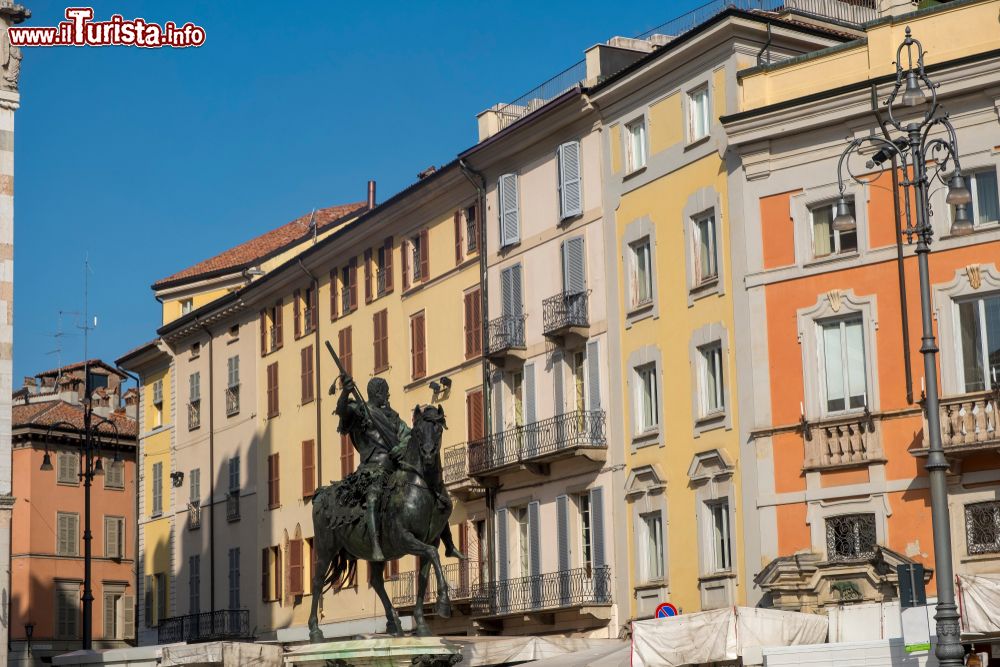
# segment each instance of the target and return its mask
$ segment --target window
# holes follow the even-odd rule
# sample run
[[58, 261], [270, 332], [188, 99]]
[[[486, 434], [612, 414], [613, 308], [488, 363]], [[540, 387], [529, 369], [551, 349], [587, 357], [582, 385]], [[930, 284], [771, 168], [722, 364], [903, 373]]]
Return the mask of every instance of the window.
[[478, 252], [480, 231], [479, 210], [478, 205], [474, 204], [465, 208], [464, 213], [466, 228], [466, 253], [471, 254]]
[[636, 399], [637, 433], [639, 434], [656, 429], [659, 425], [658, 401], [655, 362], [635, 368], [637, 380], [636, 387]]
[[189, 298], [187, 299], [183, 299], [180, 301], [181, 315], [185, 315], [193, 311], [193, 299]]
[[200, 506], [200, 469], [196, 468], [191, 470], [189, 474], [189, 500], [190, 504], [196, 507]]
[[498, 194], [500, 230], [500, 247], [504, 248], [516, 244], [520, 241], [519, 228], [518, 174], [505, 174], [500, 177], [498, 184]]
[[194, 359], [199, 357], [201, 349], [201, 342], [194, 342], [191, 346], [191, 354], [189, 358]]
[[645, 581], [661, 580], [664, 576], [664, 545], [662, 516], [660, 512], [640, 514], [643, 549], [643, 573]]
[[270, 418], [276, 417], [279, 413], [279, 397], [278, 374], [278, 361], [267, 366], [267, 417]]
[[393, 288], [392, 269], [393, 243], [393, 238], [389, 237], [385, 239], [382, 247], [378, 250], [378, 270], [376, 275], [377, 289], [378, 296], [382, 296], [391, 292]]
[[345, 434], [341, 434], [341, 452], [340, 456], [341, 464], [341, 479], [345, 478], [355, 470], [354, 455], [354, 448], [349, 435]]
[[591, 511], [590, 498], [589, 493], [576, 496], [580, 515], [580, 526], [581, 564], [589, 573], [593, 565], [592, 538]]
[[373, 286], [373, 254], [371, 248], [366, 248], [363, 255], [364, 277], [365, 303], [369, 303], [374, 299]]
[[240, 550], [238, 547], [228, 549], [229, 569], [229, 610], [235, 610], [240, 609]]
[[483, 440], [485, 434], [484, 411], [484, 397], [482, 389], [471, 390], [466, 396], [467, 410], [467, 441], [472, 442]]
[[302, 595], [304, 591], [304, 581], [303, 542], [300, 538], [289, 541], [288, 549], [289, 569], [289, 593], [293, 595]]
[[162, 514], [163, 508], [163, 462], [157, 462], [152, 464], [152, 516], [158, 516]]
[[57, 535], [56, 554], [60, 556], [79, 556], [79, 515], [75, 513], [57, 512]]
[[625, 126], [626, 140], [626, 172], [632, 172], [644, 168], [646, 164], [647, 155], [646, 140], [646, 127], [644, 118], [639, 118]]
[[348, 326], [338, 332], [338, 355], [344, 368], [348, 374], [352, 374], [352, 328]]
[[689, 126], [689, 142], [693, 142], [709, 135], [710, 127], [709, 92], [707, 85], [700, 87], [689, 93], [688, 98]]
[[995, 388], [998, 381], [997, 377], [1000, 372], [1000, 293], [957, 303], [961, 360], [960, 368], [961, 380], [966, 392], [984, 391]]
[[77, 454], [72, 452], [58, 452], [57, 457], [58, 470], [57, 473], [57, 483], [77, 485], [79, 480], [79, 459]]
[[[989, 169], [975, 172], [967, 176], [967, 183], [973, 200], [968, 206], [969, 217], [976, 227], [1000, 221], [1000, 198], [998, 198], [998, 186], [996, 168]], [[952, 207], [952, 217], [954, 217], [954, 207]]]
[[280, 348], [283, 344], [282, 301], [279, 301], [269, 308], [260, 311], [261, 355], [263, 356]]
[[112, 459], [105, 459], [104, 465], [105, 471], [105, 476], [104, 487], [107, 489], [115, 489], [119, 490], [124, 489], [124, 461]]
[[709, 503], [709, 513], [711, 525], [713, 552], [713, 571], [727, 571], [732, 568], [731, 555], [731, 540], [729, 506], [728, 499]]
[[528, 507], [521, 507], [519, 508], [512, 508], [511, 512], [516, 524], [516, 532], [518, 544], [518, 562], [520, 577], [529, 576], [530, 572], [530, 547]]
[[650, 239], [646, 237], [629, 246], [632, 254], [632, 269], [630, 278], [632, 307], [637, 308], [652, 302], [653, 294], [651, 257]]
[[966, 530], [967, 549], [968, 555], [1000, 552], [1000, 502], [996, 501], [967, 504], [964, 509]]
[[867, 403], [867, 380], [865, 352], [861, 316], [820, 323], [821, 335], [821, 350], [822, 366], [825, 379], [825, 410], [830, 413], [864, 408]]
[[374, 372], [378, 373], [389, 369], [388, 352], [388, 341], [387, 310], [383, 309], [373, 315], [374, 339], [373, 338], [374, 351]]
[[560, 215], [562, 220], [582, 214], [581, 148], [580, 142], [572, 141], [561, 145], [558, 150], [558, 166], [560, 209]]
[[709, 345], [699, 348], [700, 360], [701, 416], [708, 416], [725, 410], [723, 364], [721, 343], [714, 343]]
[[465, 352], [466, 360], [482, 355], [482, 309], [480, 288], [477, 287], [465, 293], [464, 298], [464, 318]]
[[[510, 386], [513, 408], [514, 412], [513, 417], [515, 426], [524, 426], [524, 420], [523, 380], [523, 372], [515, 372], [511, 374]], [[561, 405], [556, 407], [561, 410]]]
[[315, 493], [316, 486], [315, 443], [313, 440], [307, 440], [302, 442], [302, 498], [310, 498]]
[[318, 318], [317, 289], [313, 286], [303, 289], [303, 327], [304, 325], [303, 335], [311, 333], [316, 329]]
[[570, 368], [573, 387], [573, 402], [571, 409], [579, 413], [581, 422], [583, 418], [582, 414], [586, 409], [585, 384], [585, 373], [584, 369], [585, 359], [584, 351], [573, 351], [570, 356]]
[[694, 246], [693, 250], [695, 287], [708, 282], [717, 280], [718, 276], [716, 238], [716, 221], [713, 213], [698, 217], [693, 220], [693, 233]]
[[411, 255], [411, 281], [414, 283], [421, 281], [421, 275], [420, 266], [423, 253], [420, 234], [410, 237], [409, 244]]
[[411, 378], [415, 380], [426, 376], [426, 346], [425, 342], [426, 334], [424, 313], [420, 312], [410, 317], [411, 341]]
[[124, 557], [125, 531], [125, 521], [124, 517], [105, 517], [104, 521], [105, 537], [105, 556], [114, 559], [120, 559]]
[[59, 583], [56, 590], [56, 638], [61, 639], [78, 639], [78, 632], [80, 609], [80, 593], [78, 584]]
[[267, 460], [268, 470], [268, 509], [274, 509], [280, 506], [280, 491], [279, 468], [279, 453], [275, 453], [268, 456]]
[[230, 356], [227, 360], [227, 384], [225, 396], [226, 398], [226, 413], [228, 417], [237, 414], [240, 408], [240, 376], [239, 372], [240, 366], [239, 362], [240, 360], [239, 356]]
[[188, 416], [188, 423], [189, 429], [196, 429], [200, 427], [200, 372], [194, 372], [189, 377], [189, 393]]
[[827, 560], [832, 561], [840, 561], [874, 557], [876, 546], [876, 527], [874, 514], [853, 514], [826, 518]]
[[189, 614], [196, 614], [200, 613], [200, 555], [196, 554], [189, 556]]
[[125, 631], [125, 616], [132, 612], [124, 604], [124, 588], [114, 587], [112, 591], [106, 585], [103, 595], [103, 637], [110, 640], [127, 638]]
[[157, 428], [163, 425], [163, 379], [158, 379], [152, 383], [152, 404], [153, 408], [152, 415], [152, 427]]
[[[846, 232], [837, 231], [833, 229], [833, 220], [836, 216], [836, 202], [810, 207], [810, 214], [812, 222], [814, 256], [818, 258], [831, 255], [856, 252], [858, 248], [857, 237], [857, 229]], [[853, 198], [849, 198], [848, 203], [851, 215], [855, 216], [855, 206]]]
[[309, 345], [300, 350], [301, 378], [301, 404], [305, 405], [313, 400], [315, 395], [314, 376], [314, 349], [312, 345]]
[[353, 310], [352, 306], [351, 289], [351, 270], [350, 266], [344, 266], [341, 271], [341, 314], [345, 315], [349, 313]]
[[229, 492], [231, 494], [238, 495], [240, 491], [240, 456], [237, 455], [230, 458], [228, 462]]

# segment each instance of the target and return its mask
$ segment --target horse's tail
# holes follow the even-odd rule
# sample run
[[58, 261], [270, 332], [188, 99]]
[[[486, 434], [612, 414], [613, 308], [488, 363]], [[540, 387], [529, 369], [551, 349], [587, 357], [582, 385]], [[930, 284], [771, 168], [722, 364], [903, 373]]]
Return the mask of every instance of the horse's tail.
[[341, 549], [331, 560], [326, 579], [326, 585], [323, 592], [332, 589], [335, 594], [352, 583], [356, 576], [357, 568], [357, 559], [350, 556], [345, 550]]

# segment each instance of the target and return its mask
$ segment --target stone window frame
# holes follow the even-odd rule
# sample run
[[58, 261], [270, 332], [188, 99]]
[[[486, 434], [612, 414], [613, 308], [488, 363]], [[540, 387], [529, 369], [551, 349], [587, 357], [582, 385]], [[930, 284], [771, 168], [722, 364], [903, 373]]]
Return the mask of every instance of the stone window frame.
[[825, 392], [822, 362], [819, 356], [819, 326], [824, 321], [844, 318], [860, 314], [862, 318], [866, 366], [866, 379], [868, 391], [868, 410], [876, 413], [880, 406], [877, 364], [877, 296], [873, 294], [862, 297], [856, 296], [853, 289], [843, 290], [834, 290], [818, 295], [815, 305], [797, 310], [797, 334], [802, 353], [804, 410], [805, 418], [812, 421], [845, 414], [861, 413], [863, 409], [851, 409], [829, 414], [822, 399]]
[[[698, 586], [703, 610], [733, 605], [736, 600], [736, 581], [740, 567], [738, 561], [739, 553], [737, 535], [738, 525], [736, 513], [737, 494], [734, 482], [736, 468], [728, 453], [721, 449], [711, 449], [694, 454], [687, 473], [689, 487], [695, 491], [695, 512], [698, 558]], [[714, 525], [711, 507], [725, 500], [727, 505], [730, 531], [730, 569], [718, 571], [715, 567], [714, 540], [712, 534]], [[725, 600], [721, 606], [711, 601], [712, 590], [724, 589]]]
[[[639, 449], [655, 445], [664, 447], [663, 402], [663, 390], [662, 373], [663, 367], [662, 354], [658, 346], [648, 345], [632, 351], [627, 358], [626, 373], [627, 403], [629, 407], [630, 427], [631, 452], [635, 452]], [[638, 413], [636, 396], [638, 375], [637, 368], [651, 364], [655, 364], [654, 380], [656, 384], [659, 422], [657, 428], [641, 433], [636, 433], [636, 426], [638, 422]]]
[[[730, 384], [735, 374], [730, 372], [730, 346], [728, 332], [722, 321], [704, 325], [692, 333], [689, 343], [689, 368], [690, 366], [692, 431], [695, 439], [708, 431], [720, 428], [731, 431], [733, 414]], [[701, 378], [701, 348], [718, 342], [721, 346], [723, 367], [723, 391], [724, 409], [707, 415], [702, 415], [700, 402], [702, 393]]]
[[[690, 308], [694, 302], [705, 297], [713, 295], [721, 296], [725, 294], [725, 269], [723, 260], [726, 254], [723, 244], [725, 235], [721, 233], [723, 216], [722, 199], [715, 187], [710, 186], [699, 189], [688, 198], [683, 209], [685, 272], [688, 291], [687, 303]], [[695, 222], [709, 212], [713, 215], [715, 222], [715, 237], [716, 275], [714, 279], [701, 283], [696, 282], [695, 269], [695, 236], [694, 232]]]
[[[629, 505], [633, 542], [637, 547], [637, 567], [635, 580], [636, 588], [644, 588], [652, 586], [669, 586], [669, 532], [667, 488], [666, 478], [657, 464], [634, 467], [630, 472], [624, 486], [626, 500]], [[663, 577], [658, 579], [646, 579], [644, 572], [647, 566], [639, 563], [639, 554], [644, 553], [644, 545], [640, 545], [639, 539], [642, 529], [642, 516], [660, 512], [663, 537], [663, 561], [662, 565]]]
[[997, 561], [1000, 557], [999, 553], [968, 554], [968, 540], [965, 511], [967, 506], [980, 503], [1000, 501], [1000, 487], [991, 486], [964, 490], [949, 496], [949, 512], [951, 519], [951, 524], [953, 551], [959, 562]]
[[[650, 121], [648, 113], [648, 107], [643, 107], [642, 109], [620, 119], [620, 137], [622, 152], [622, 166], [623, 180], [627, 180], [645, 171], [649, 167], [651, 142], [650, 138]], [[629, 159], [631, 137], [629, 127], [641, 119], [644, 126], [645, 160], [642, 166], [633, 168]]]
[[868, 207], [869, 193], [867, 184], [861, 184], [849, 179], [845, 181], [845, 196], [854, 201], [857, 239], [857, 250], [851, 253], [835, 254], [819, 257], [814, 256], [813, 230], [811, 209], [819, 205], [834, 203], [840, 195], [839, 186], [835, 183], [806, 189], [790, 197], [790, 216], [793, 222], [796, 264], [801, 267], [805, 267], [847, 260], [866, 254], [871, 249], [868, 231]]
[[[685, 150], [698, 146], [713, 137], [713, 126], [717, 120], [714, 114], [714, 104], [715, 92], [712, 84], [715, 70], [711, 70], [686, 83], [683, 87], [683, 94], [681, 99], [684, 130], [684, 146]], [[691, 97], [694, 92], [703, 87], [706, 89], [709, 120], [709, 126], [704, 137], [693, 138], [692, 125], [692, 112]]]
[[[659, 306], [656, 263], [656, 233], [655, 226], [648, 216], [644, 216], [632, 221], [626, 226], [621, 239], [621, 248], [624, 273], [624, 297], [625, 327], [630, 328], [636, 323], [650, 317], [654, 319], [659, 318]], [[629, 278], [634, 270], [635, 261], [632, 246], [645, 239], [649, 240], [650, 249], [651, 299], [649, 303], [637, 307], [633, 306], [633, 297]]]
[[962, 395], [966, 393], [959, 380], [958, 364], [961, 362], [959, 348], [960, 335], [959, 328], [960, 324], [957, 312], [958, 302], [968, 297], [980, 297], [992, 294], [1000, 294], [1000, 272], [994, 262], [970, 265], [955, 270], [955, 276], [949, 283], [933, 286], [933, 294], [932, 301], [938, 325], [937, 329], [941, 356], [939, 370], [943, 397]]
[[885, 545], [887, 540], [888, 518], [893, 514], [887, 498], [883, 493], [862, 498], [851, 498], [826, 501], [822, 500], [809, 502], [807, 507], [806, 521], [810, 528], [810, 536], [811, 550], [815, 553], [821, 555], [824, 561], [828, 561], [827, 544], [826, 519], [842, 515], [863, 514], [875, 514], [876, 544], [880, 546]]

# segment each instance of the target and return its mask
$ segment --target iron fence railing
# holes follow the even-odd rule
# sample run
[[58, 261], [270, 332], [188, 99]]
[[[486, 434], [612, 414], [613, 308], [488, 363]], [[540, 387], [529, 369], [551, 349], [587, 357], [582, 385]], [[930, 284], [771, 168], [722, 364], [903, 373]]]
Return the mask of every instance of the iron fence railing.
[[[483, 584], [486, 574], [482, 572], [478, 562], [468, 560], [457, 563], [449, 563], [443, 567], [446, 582], [448, 586], [449, 596], [452, 602], [470, 600], [474, 588]], [[414, 606], [416, 602], [417, 572], [413, 571], [401, 572], [395, 580], [388, 582], [390, 598], [395, 606], [406, 607]], [[424, 597], [425, 605], [433, 604], [437, 596], [437, 582], [432, 569], [428, 578], [428, 589]]]
[[240, 385], [238, 384], [226, 388], [225, 396], [226, 412], [227, 416], [231, 416], [237, 414], [240, 409]]
[[588, 309], [588, 296], [586, 292], [579, 292], [571, 293], [564, 292], [545, 299], [542, 303], [543, 315], [543, 333], [548, 334], [569, 327], [585, 327], [589, 326]]
[[162, 644], [185, 642], [199, 642], [232, 639], [251, 639], [248, 610], [233, 610], [227, 609], [162, 619], [158, 626], [157, 643]]
[[525, 348], [524, 323], [524, 314], [502, 316], [489, 321], [487, 327], [487, 349], [489, 354], [494, 354], [512, 349]]
[[240, 496], [238, 491], [232, 491], [227, 495], [226, 502], [227, 521], [232, 522], [238, 521], [240, 518]]
[[586, 605], [610, 605], [612, 600], [610, 568], [606, 566], [594, 568], [579, 568], [492, 582], [484, 582], [472, 588], [471, 608], [473, 616], [497, 616]]
[[468, 443], [468, 469], [470, 474], [478, 475], [513, 464], [524, 462], [555, 452], [577, 448], [588, 448], [601, 449], [606, 448], [606, 416], [603, 410], [588, 411], [577, 410], [543, 420], [519, 426], [496, 433], [480, 441]]

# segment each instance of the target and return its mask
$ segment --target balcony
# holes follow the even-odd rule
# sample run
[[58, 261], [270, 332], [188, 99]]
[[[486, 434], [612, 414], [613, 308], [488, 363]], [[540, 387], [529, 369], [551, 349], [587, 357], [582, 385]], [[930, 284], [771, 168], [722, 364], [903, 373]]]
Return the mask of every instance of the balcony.
[[249, 610], [220, 610], [163, 619], [158, 626], [157, 644], [164, 644], [184, 642], [190, 643], [223, 640], [249, 640], [253, 638], [249, 626]]
[[201, 528], [201, 510], [200, 503], [195, 502], [191, 503], [188, 503], [188, 526], [189, 530], [195, 530]]
[[543, 315], [543, 334], [548, 337], [560, 337], [569, 334], [574, 334], [585, 337], [589, 327], [588, 308], [588, 294], [584, 292], [568, 293], [564, 292], [545, 299], [542, 303]]
[[226, 412], [227, 416], [232, 416], [239, 413], [240, 407], [240, 385], [237, 384], [226, 388], [225, 397]]
[[[471, 603], [474, 589], [485, 583], [485, 573], [480, 570], [480, 563], [472, 561], [464, 561], [456, 563], [448, 563], [443, 568], [451, 602], [459, 605]], [[389, 594], [394, 605], [400, 608], [413, 608], [416, 602], [417, 571], [401, 572], [397, 578], [389, 582]], [[432, 570], [428, 579], [428, 589], [424, 597], [426, 612], [433, 613], [433, 606], [437, 593], [437, 582]]]
[[606, 419], [604, 411], [574, 411], [557, 416], [505, 430], [479, 441], [468, 444], [468, 473], [475, 476], [491, 474], [505, 468], [520, 465], [534, 466], [567, 456], [582, 455], [595, 461], [604, 461], [606, 457]]
[[959, 455], [1000, 449], [1000, 431], [998, 431], [998, 403], [1000, 392], [992, 391], [981, 391], [957, 396], [945, 397], [940, 400], [940, 417], [943, 447], [948, 455]]
[[468, 463], [468, 449], [469, 443], [463, 443], [444, 450], [443, 455], [443, 480], [449, 492], [465, 500], [484, 495], [485, 489], [474, 480], [469, 474]]
[[816, 423], [809, 424], [804, 433], [805, 457], [803, 468], [809, 470], [832, 469], [862, 465], [872, 462], [884, 460], [880, 434], [880, 417], [873, 416], [868, 410], [862, 413], [828, 418]]
[[485, 582], [473, 587], [471, 605], [472, 616], [497, 617], [563, 609], [611, 605], [612, 599], [610, 569], [607, 565], [597, 568], [579, 568], [494, 582]]
[[227, 494], [226, 503], [226, 513], [228, 522], [234, 522], [240, 520], [240, 499], [239, 490], [231, 491]]
[[506, 356], [518, 356], [517, 351], [525, 351], [524, 314], [502, 316], [489, 321], [487, 325], [487, 355], [495, 360], [499, 360]]

